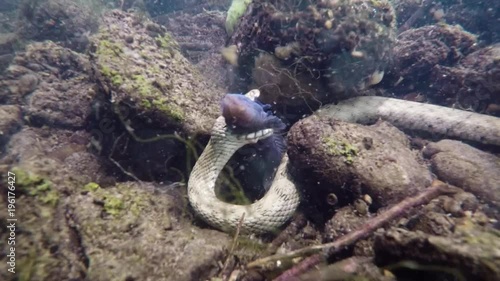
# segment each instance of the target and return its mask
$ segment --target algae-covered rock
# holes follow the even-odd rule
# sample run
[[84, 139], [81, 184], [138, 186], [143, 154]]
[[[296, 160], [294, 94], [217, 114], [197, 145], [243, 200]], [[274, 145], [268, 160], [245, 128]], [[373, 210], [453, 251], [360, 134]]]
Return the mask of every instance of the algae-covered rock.
[[[78, 276], [75, 258], [68, 249], [69, 236], [67, 231], [64, 227], [65, 221], [60, 208], [60, 194], [56, 189], [53, 182], [45, 175], [34, 170], [21, 167], [12, 167], [8, 169], [14, 188], [15, 202], [11, 202], [15, 206], [14, 217], [10, 216], [8, 212], [0, 213], [0, 222], [7, 224], [7, 219], [15, 219], [15, 241], [9, 246], [15, 248], [15, 254], [14, 275], [6, 269], [12, 268], [12, 264], [7, 264], [8, 259], [4, 254], [0, 259], [0, 280], [56, 280], [63, 277], [69, 278]], [[7, 186], [1, 184], [0, 190], [6, 201]], [[3, 241], [7, 241], [9, 232], [1, 232], [0, 237]], [[7, 182], [6, 172], [2, 171], [2, 181]]]
[[[56, 129], [48, 127], [40, 128], [25, 127], [9, 139], [6, 151], [0, 159], [0, 170], [3, 178], [9, 170], [16, 175], [16, 216], [17, 220], [16, 249], [16, 275], [11, 275], [7, 270], [6, 255], [0, 257], [0, 280], [12, 280], [13, 276], [19, 280], [63, 280], [87, 278], [93, 280], [124, 280], [128, 277], [136, 279], [169, 280], [200, 280], [209, 274], [208, 268], [213, 268], [212, 262], [218, 258], [230, 237], [220, 232], [200, 229], [192, 225], [183, 189], [149, 184], [133, 183], [111, 184], [106, 178], [106, 165], [102, 165], [103, 159], [86, 151], [86, 146], [90, 140], [90, 133]], [[0, 185], [1, 198], [7, 195], [6, 185]], [[7, 241], [8, 232], [0, 232], [0, 240]], [[0, 218], [3, 224], [6, 220], [7, 212], [1, 212]]]
[[335, 194], [339, 201], [339, 205], [345, 204], [367, 193], [373, 200], [372, 208], [377, 208], [395, 203], [423, 189], [431, 183], [431, 176], [426, 166], [422, 164], [417, 154], [409, 149], [408, 141], [405, 135], [390, 124], [383, 122], [370, 126], [366, 126], [338, 121], [323, 117], [311, 116], [296, 123], [291, 129], [288, 136], [290, 163], [304, 174], [307, 184], [304, 191], [308, 196], [317, 200], [314, 204], [327, 205], [326, 199], [330, 193]]
[[206, 269], [211, 267], [214, 260], [221, 259], [224, 247], [229, 247], [230, 237], [217, 231], [200, 229], [192, 226], [182, 210], [187, 202], [173, 190], [161, 193], [161, 189], [150, 184], [124, 183], [111, 188], [101, 188], [93, 184], [87, 185], [88, 192], [72, 197], [69, 204], [71, 225], [78, 233], [88, 261], [87, 277], [93, 280], [122, 280], [148, 278], [155, 280], [202, 280], [208, 276]]
[[[253, 82], [261, 91], [261, 97], [264, 102], [293, 105], [302, 100], [301, 106], [311, 111], [325, 103], [355, 95], [360, 95], [360, 91], [380, 82], [384, 75], [385, 67], [390, 59], [392, 44], [395, 39], [395, 14], [390, 1], [384, 0], [301, 1], [253, 0], [231, 37], [229, 44], [237, 46], [239, 80], [234, 80], [238, 83], [234, 88], [241, 88]], [[278, 60], [268, 67], [257, 61], [262, 52], [272, 55]], [[279, 83], [288, 76], [290, 83]]]
[[475, 225], [469, 222], [465, 223], [457, 226], [454, 234], [447, 237], [441, 237], [418, 232], [412, 232], [401, 229], [393, 228], [388, 231], [376, 235], [374, 246], [376, 264], [394, 272], [411, 271], [413, 276], [416, 272], [431, 274], [430, 280], [444, 280], [445, 276], [452, 277], [456, 280], [467, 280], [490, 281], [498, 280], [500, 273], [500, 261], [497, 256], [500, 248], [500, 233], [496, 230]]
[[96, 78], [105, 92], [113, 105], [126, 105], [132, 108], [138, 118], [157, 128], [179, 127], [189, 134], [202, 133], [208, 133], [215, 119], [219, 114], [219, 101], [223, 92], [215, 88], [203, 78], [180, 52], [176, 42], [166, 30], [161, 26], [141, 17], [115, 10], [108, 13], [104, 16], [104, 24], [96, 35], [92, 39], [91, 55]]

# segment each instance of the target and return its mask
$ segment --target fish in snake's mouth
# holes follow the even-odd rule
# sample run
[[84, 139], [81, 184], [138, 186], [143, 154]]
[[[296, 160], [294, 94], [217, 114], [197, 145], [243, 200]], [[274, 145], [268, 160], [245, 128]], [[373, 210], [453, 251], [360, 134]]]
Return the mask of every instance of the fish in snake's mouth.
[[[257, 101], [254, 101], [244, 95], [238, 94], [226, 94], [221, 103], [222, 116], [224, 117], [226, 124], [228, 130], [239, 137], [248, 140], [255, 140], [251, 149], [254, 149], [255, 153], [248, 153], [252, 157], [246, 157], [244, 164], [246, 166], [245, 173], [250, 173], [247, 180], [247, 185], [252, 186], [264, 186], [259, 192], [261, 195], [267, 191], [274, 177], [275, 170], [281, 161], [283, 154], [286, 150], [286, 146], [284, 138], [282, 134], [286, 126], [281, 119], [273, 115], [270, 105], [263, 104]], [[242, 175], [241, 178], [246, 178]]]
[[257, 101], [254, 101], [244, 95], [238, 94], [226, 94], [222, 100], [221, 103], [222, 116], [225, 118], [226, 124], [230, 130], [237, 134], [244, 134], [256, 132], [265, 129], [272, 129], [275, 131], [280, 132], [286, 128], [285, 124], [278, 117], [273, 115], [270, 105], [263, 104]]

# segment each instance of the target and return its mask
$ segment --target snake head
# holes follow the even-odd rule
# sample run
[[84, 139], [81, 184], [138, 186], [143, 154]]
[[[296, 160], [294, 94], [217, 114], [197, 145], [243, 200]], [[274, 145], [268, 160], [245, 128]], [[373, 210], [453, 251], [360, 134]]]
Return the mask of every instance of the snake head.
[[270, 128], [278, 132], [283, 130], [286, 126], [280, 119], [272, 114], [270, 105], [264, 105], [245, 96], [240, 94], [226, 94], [222, 100], [221, 105], [222, 115], [224, 118], [229, 129], [237, 133], [248, 133]]

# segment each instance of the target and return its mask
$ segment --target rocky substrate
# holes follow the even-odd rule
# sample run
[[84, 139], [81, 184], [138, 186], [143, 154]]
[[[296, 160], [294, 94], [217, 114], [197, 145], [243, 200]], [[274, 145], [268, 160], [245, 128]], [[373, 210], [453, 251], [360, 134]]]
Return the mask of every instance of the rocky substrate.
[[[195, 218], [187, 203], [184, 184], [199, 151], [203, 146], [213, 121], [219, 114], [218, 102], [225, 91], [209, 82], [217, 75], [195, 69], [221, 60], [214, 50], [221, 42], [214, 39], [207, 55], [199, 57], [196, 48], [205, 37], [197, 36], [194, 45], [174, 22], [169, 25], [181, 40], [179, 45], [164, 27], [141, 16], [119, 11], [105, 13], [102, 27], [91, 37], [88, 54], [76, 52], [63, 42], [46, 41], [28, 44], [25, 50], [17, 53], [0, 78], [0, 171], [4, 182], [8, 171], [16, 174], [16, 267], [18, 280], [204, 280], [218, 276], [245, 276], [246, 280], [270, 280], [293, 263], [279, 262], [279, 273], [266, 268], [246, 270], [245, 264], [255, 258], [333, 241], [369, 226], [372, 221], [403, 201], [428, 190], [436, 178], [455, 186], [449, 194], [439, 196], [416, 208], [401, 210], [398, 218], [389, 221], [373, 233], [344, 247], [330, 259], [331, 265], [317, 267], [301, 279], [314, 280], [327, 275], [347, 279], [353, 277], [369, 280], [397, 280], [411, 275], [418, 279], [461, 278], [490, 281], [498, 276], [499, 180], [500, 160], [492, 147], [475, 148], [459, 141], [445, 140], [437, 142], [417, 141], [383, 120], [368, 126], [347, 123], [317, 115], [303, 118], [292, 126], [287, 137], [292, 171], [303, 195], [303, 202], [296, 218], [281, 233], [259, 240], [241, 235], [232, 248], [232, 236], [211, 229]], [[497, 86], [495, 60], [496, 46], [481, 48], [475, 45], [475, 37], [458, 28], [442, 25], [408, 30], [397, 43], [395, 64], [390, 66], [404, 75], [403, 82], [391, 74], [379, 89], [412, 89], [411, 77], [431, 79], [438, 69], [456, 69], [466, 77], [481, 77], [476, 84], [457, 83], [463, 94], [468, 86], [472, 93], [489, 93], [477, 111], [493, 114]], [[290, 85], [290, 81], [309, 81], [299, 75], [292, 80], [273, 63], [287, 64], [286, 54], [296, 56], [295, 44], [283, 46], [275, 44], [268, 48], [274, 53], [256, 57], [270, 71], [277, 70], [283, 85]], [[337, 29], [327, 23], [330, 14], [326, 8], [315, 21], [328, 36], [350, 26], [347, 20], [338, 22]], [[282, 88], [278, 99], [310, 113], [303, 102], [291, 98], [296, 92], [291, 88]], [[6, 256], [0, 257], [0, 280], [9, 280]], [[388, 51], [392, 31], [383, 29], [380, 48]], [[377, 14], [391, 15], [391, 9], [382, 14], [385, 1], [373, 2]], [[424, 54], [432, 48], [428, 58], [405, 57], [403, 53]], [[370, 8], [352, 11], [357, 16], [369, 15]], [[207, 14], [203, 14], [193, 19], [200, 24], [207, 21]], [[7, 188], [1, 184], [2, 201], [6, 203]], [[429, 36], [429, 42], [414, 40], [416, 35]], [[430, 90], [424, 94], [429, 101], [438, 90]], [[318, 16], [312, 8], [304, 12], [307, 17]], [[238, 28], [248, 28], [244, 20], [252, 17], [252, 9]], [[321, 91], [335, 88], [333, 83], [321, 86]], [[7, 241], [8, 232], [1, 231], [0, 240]], [[371, 27], [383, 27], [383, 17]], [[2, 212], [0, 218], [5, 225], [8, 213]], [[249, 30], [236, 30], [236, 38]], [[387, 19], [386, 28], [392, 28], [392, 20]], [[351, 57], [361, 55], [350, 48]], [[378, 59], [385, 64], [385, 51]], [[359, 21], [353, 28], [362, 27], [364, 21]], [[261, 14], [270, 7], [259, 7]], [[413, 262], [401, 262], [409, 257]]]
[[[117, 181], [126, 171], [110, 157], [105, 142], [106, 136], [113, 140], [119, 135], [143, 132], [124, 129], [147, 120], [160, 128], [175, 130], [185, 137], [208, 133], [211, 118], [201, 118], [193, 114], [217, 114], [217, 96], [222, 93], [206, 82], [191, 69], [188, 61], [175, 49], [162, 48], [158, 33], [166, 35], [161, 27], [151, 22], [136, 22], [141, 29], [126, 34], [142, 41], [143, 54], [171, 56], [172, 60], [161, 62], [166, 66], [164, 79], [149, 72], [131, 72], [136, 65], [134, 51], [124, 47], [119, 68], [108, 55], [121, 55], [109, 50], [96, 48], [91, 58], [50, 41], [28, 44], [24, 52], [18, 52], [12, 63], [1, 76], [0, 107], [0, 143], [2, 152], [0, 168], [4, 182], [8, 171], [16, 175], [16, 278], [23, 280], [59, 280], [76, 279], [109, 280], [138, 280], [146, 277], [156, 280], [201, 280], [213, 274], [210, 270], [217, 267], [217, 261], [221, 261], [230, 241], [227, 234], [193, 225], [182, 184]], [[187, 96], [196, 97], [206, 103], [213, 101], [212, 107], [191, 100], [181, 104], [183, 126], [171, 111], [157, 109], [163, 105], [151, 98], [151, 105], [142, 108], [136, 124], [120, 118], [113, 109], [113, 103], [129, 102], [140, 95], [142, 90], [146, 100], [153, 95], [160, 101], [170, 98], [180, 101]], [[102, 29], [93, 42], [110, 47], [126, 42], [104, 35], [108, 30]], [[121, 91], [111, 78], [98, 71], [108, 67], [109, 74], [120, 75], [124, 84], [131, 87]], [[115, 11], [108, 15], [111, 22], [119, 17], [125, 22], [140, 19], [130, 14]], [[150, 91], [155, 80], [172, 83], [171, 91]], [[6, 256], [2, 255], [0, 279], [9, 281], [13, 276], [7, 270]], [[161, 143], [168, 154], [178, 147], [171, 141]], [[162, 115], [171, 122], [159, 126], [160, 121], [153, 117]], [[133, 74], [141, 76], [141, 87], [135, 87]], [[6, 185], [1, 185], [2, 201], [7, 202]], [[138, 149], [130, 140], [122, 149]], [[197, 93], [190, 94], [179, 89], [188, 89], [187, 84]], [[6, 241], [9, 232], [1, 232], [1, 241]], [[148, 25], [156, 31], [150, 35], [146, 34]], [[143, 159], [153, 159], [142, 149]], [[7, 219], [7, 211], [0, 215], [3, 222]], [[152, 149], [151, 154], [165, 156]], [[152, 65], [160, 64], [152, 59]], [[173, 39], [169, 44], [176, 45]]]

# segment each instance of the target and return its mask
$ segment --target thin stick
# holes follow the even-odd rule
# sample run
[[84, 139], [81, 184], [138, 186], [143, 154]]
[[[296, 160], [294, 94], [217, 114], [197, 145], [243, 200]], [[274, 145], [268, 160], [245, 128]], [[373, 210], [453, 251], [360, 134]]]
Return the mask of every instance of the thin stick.
[[[230, 256], [232, 255], [236, 246], [237, 240], [238, 239], [242, 223], [243, 223], [245, 215], [245, 213], [243, 213], [238, 224], [233, 240], [231, 248], [229, 252], [228, 253], [226, 260], [222, 269], [221, 272], [224, 273], [229, 263]], [[227, 281], [227, 277], [223, 279]]]
[[284, 272], [274, 280], [279, 281], [289, 280], [303, 273], [324, 261], [330, 256], [362, 239], [369, 237], [374, 231], [391, 221], [405, 214], [411, 208], [421, 205], [426, 204], [431, 200], [441, 195], [455, 193], [456, 189], [449, 186], [441, 181], [435, 180], [432, 185], [416, 196], [405, 199], [379, 215], [369, 220], [359, 229], [353, 232], [348, 233], [337, 240], [333, 242], [325, 244], [312, 246], [300, 249], [286, 254], [269, 256], [265, 258], [259, 259], [248, 264], [246, 268], [261, 268], [272, 269], [273, 265], [275, 269], [278, 261], [285, 260], [290, 260], [296, 257], [308, 255], [314, 253], [315, 255], [307, 258], [297, 265], [290, 269]]
[[116, 146], [119, 141], [124, 135], [124, 133], [122, 133], [114, 142], [109, 155], [108, 158], [111, 162], [115, 164], [122, 172], [135, 180], [140, 183], [142, 183], [142, 181], [133, 174], [132, 173], [125, 170], [117, 161], [112, 158], [112, 154], [113, 154], [116, 148]]

